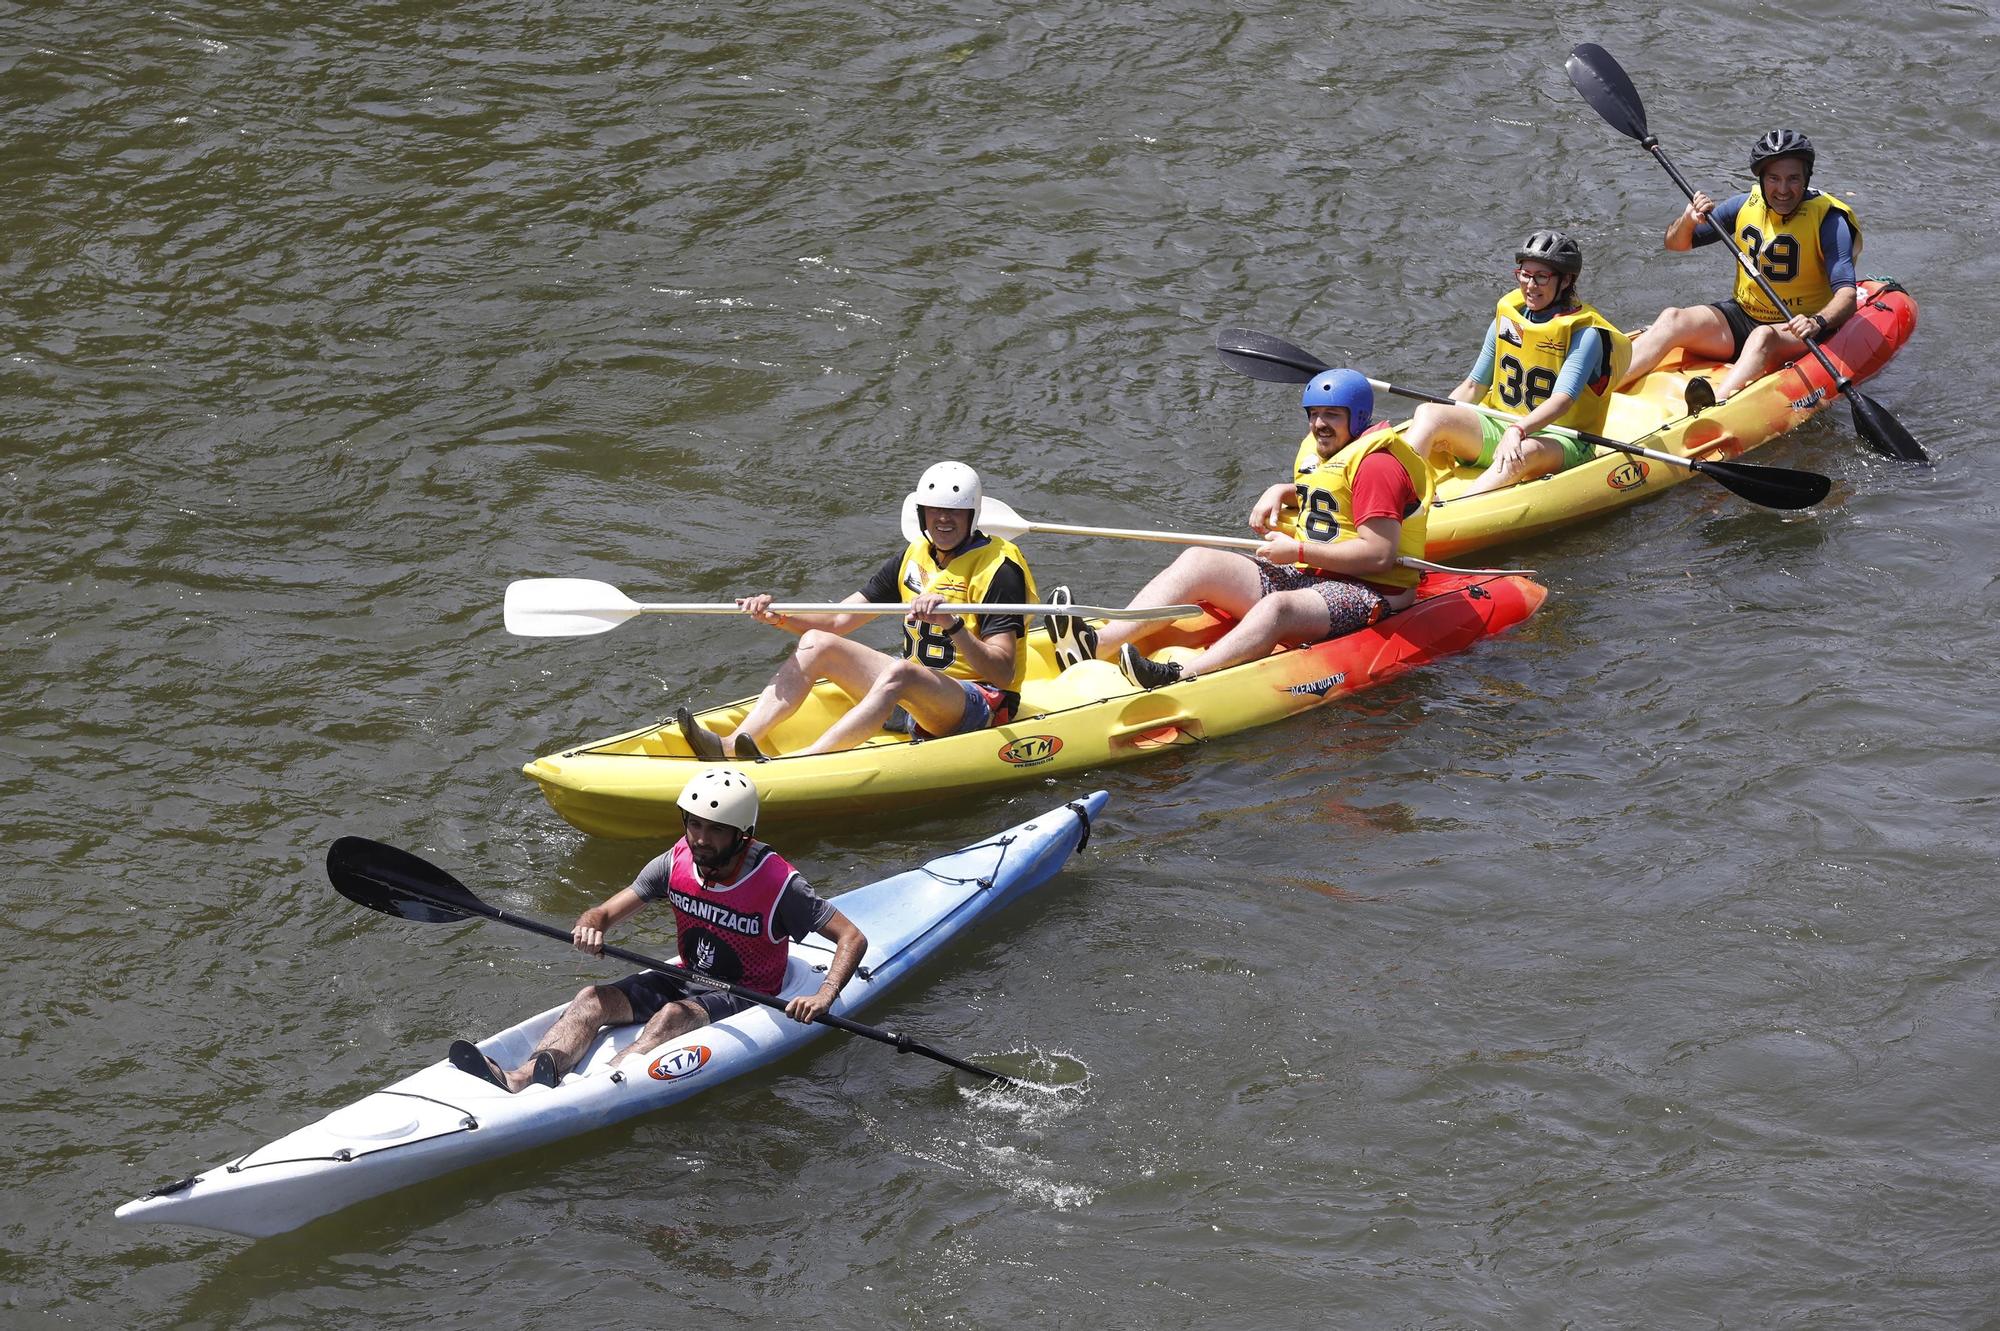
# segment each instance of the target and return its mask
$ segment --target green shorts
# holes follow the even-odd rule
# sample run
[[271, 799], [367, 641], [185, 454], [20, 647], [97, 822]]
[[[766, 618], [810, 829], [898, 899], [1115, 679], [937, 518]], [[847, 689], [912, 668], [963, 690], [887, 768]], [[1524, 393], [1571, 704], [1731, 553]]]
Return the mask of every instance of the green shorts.
[[[1572, 436], [1543, 433], [1534, 437], [1556, 443], [1563, 449], [1563, 462], [1557, 471], [1565, 471], [1588, 461], [1596, 455], [1596, 446]], [[1501, 439], [1509, 422], [1482, 413], [1480, 417], [1482, 438], [1481, 452], [1476, 465], [1483, 469], [1491, 465]]]

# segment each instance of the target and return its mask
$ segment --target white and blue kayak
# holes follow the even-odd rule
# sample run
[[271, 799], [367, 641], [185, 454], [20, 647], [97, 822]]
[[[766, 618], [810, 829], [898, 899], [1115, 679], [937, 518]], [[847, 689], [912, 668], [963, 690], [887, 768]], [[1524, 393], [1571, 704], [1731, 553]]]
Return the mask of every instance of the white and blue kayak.
[[[635, 1026], [607, 1028], [557, 1086], [532, 1085], [514, 1095], [440, 1061], [234, 1160], [169, 1183], [118, 1208], [116, 1216], [127, 1222], [185, 1224], [256, 1237], [283, 1233], [371, 1197], [680, 1102], [801, 1048], [824, 1035], [826, 1025], [797, 1023], [772, 1008], [756, 1006], [611, 1067], [609, 1059], [638, 1033]], [[833, 1015], [851, 1018], [987, 914], [1050, 879], [1084, 840], [1108, 796], [1101, 790], [961, 850], [838, 896], [837, 905], [869, 939], [861, 965], [834, 1005]], [[526, 1062], [563, 1008], [554, 1007], [479, 1042], [479, 1048], [505, 1068]], [[832, 956], [832, 946], [816, 935], [793, 947], [780, 999], [817, 990]], [[442, 912], [409, 918], [467, 918]], [[477, 903], [493, 919], [505, 915]], [[913, 1040], [905, 1045], [938, 1056]]]

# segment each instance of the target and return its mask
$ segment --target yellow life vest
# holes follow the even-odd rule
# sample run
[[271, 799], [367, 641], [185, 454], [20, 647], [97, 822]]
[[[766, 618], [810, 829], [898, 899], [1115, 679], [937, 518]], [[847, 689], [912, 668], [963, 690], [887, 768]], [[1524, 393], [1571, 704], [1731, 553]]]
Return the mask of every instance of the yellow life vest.
[[[1295, 474], [1299, 540], [1336, 541], [1354, 538], [1359, 530], [1353, 519], [1352, 492], [1353, 481], [1363, 460], [1374, 453], [1387, 451], [1407, 472], [1418, 499], [1417, 509], [1402, 520], [1396, 554], [1401, 557], [1421, 558], [1424, 552], [1428, 514], [1433, 496], [1434, 480], [1430, 467], [1410, 448], [1396, 428], [1385, 426], [1368, 431], [1323, 463], [1314, 449], [1309, 465], [1302, 450]], [[1364, 579], [1371, 584], [1401, 588], [1415, 588], [1422, 571], [1399, 564], [1388, 571]]]
[[1773, 307], [1759, 285], [1738, 264], [1733, 299], [1756, 321], [1776, 324], [1799, 314], [1815, 314], [1833, 298], [1827, 258], [1820, 245], [1820, 227], [1828, 211], [1839, 211], [1852, 230], [1852, 257], [1858, 266], [1861, 252], [1861, 231], [1851, 207], [1832, 195], [1810, 190], [1795, 213], [1782, 219], [1765, 204], [1760, 187], [1752, 190], [1737, 214], [1734, 233], [1737, 242], [1759, 268], [1785, 304], [1782, 311]]
[[1286, 501], [1286, 506], [1281, 510], [1272, 530], [1301, 540], [1299, 526], [1299, 511], [1296, 506], [1296, 497], [1299, 481], [1318, 467], [1321, 462], [1318, 454], [1316, 438], [1309, 432], [1303, 439], [1296, 452], [1293, 467], [1294, 497]]
[[[992, 579], [1010, 558], [1023, 571], [1028, 602], [1038, 600], [1032, 573], [1018, 548], [1006, 540], [984, 536], [982, 545], [962, 551], [939, 566], [928, 541], [920, 540], [909, 545], [899, 570], [898, 585], [901, 598], [906, 604], [923, 592], [934, 592], [950, 602], [973, 604], [985, 601]], [[904, 623], [903, 656], [956, 678], [987, 683], [961, 658], [952, 639], [952, 628]], [[1012, 679], [1003, 687], [1018, 694], [1027, 671], [1030, 654], [1024, 642], [1016, 649]], [[959, 616], [969, 632], [978, 635], [977, 615]]]
[[1609, 366], [1599, 377], [1586, 384], [1568, 409], [1551, 424], [1601, 434], [1611, 395], [1631, 360], [1631, 340], [1588, 304], [1577, 303], [1541, 322], [1528, 315], [1523, 294], [1517, 288], [1498, 299], [1495, 312], [1493, 381], [1481, 401], [1481, 405], [1522, 417], [1532, 412], [1551, 396], [1574, 337], [1584, 328], [1603, 329], [1610, 341]]
[[1301, 442], [1295, 455], [1293, 473], [1295, 482], [1318, 467], [1320, 461], [1316, 437], [1309, 431]]

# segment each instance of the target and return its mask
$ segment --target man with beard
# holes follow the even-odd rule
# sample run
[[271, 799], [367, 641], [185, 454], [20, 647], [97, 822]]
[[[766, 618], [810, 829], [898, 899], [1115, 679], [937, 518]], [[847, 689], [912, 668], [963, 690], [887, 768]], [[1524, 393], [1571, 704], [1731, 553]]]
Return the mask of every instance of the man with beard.
[[[684, 837], [642, 869], [632, 885], [578, 916], [572, 935], [576, 948], [600, 956], [607, 933], [651, 902], [663, 900], [673, 907], [681, 964], [714, 978], [775, 996], [784, 980], [790, 942], [816, 931], [836, 945], [820, 989], [788, 1000], [785, 1014], [806, 1024], [828, 1011], [866, 952], [867, 938], [832, 903], [819, 897], [794, 867], [753, 836], [759, 805], [753, 784], [733, 766], [704, 770], [686, 785], [677, 803], [683, 814]], [[610, 984], [588, 985], [575, 996], [527, 1061], [510, 1071], [502, 1069], [469, 1041], [455, 1041], [448, 1059], [459, 1070], [515, 1093], [532, 1084], [555, 1087], [605, 1026], [643, 1024], [638, 1036], [613, 1056], [614, 1064], [753, 1005], [724, 991], [694, 988], [663, 972], [647, 970]]]
[[[1138, 641], [1167, 627], [1156, 622], [1114, 621], [1098, 634], [1093, 648], [1100, 657], [1116, 659], [1132, 684], [1151, 690], [1264, 656], [1277, 646], [1310, 644], [1358, 630], [1414, 603], [1420, 573], [1398, 560], [1422, 555], [1433, 488], [1431, 470], [1390, 424], [1373, 421], [1373, 388], [1365, 376], [1351, 369], [1329, 369], [1309, 382], [1300, 396], [1309, 431], [1295, 456], [1292, 480], [1271, 485], [1259, 498], [1248, 521], [1268, 538], [1253, 555], [1202, 547], [1185, 551], [1143, 588], [1129, 604], [1138, 609], [1191, 601], [1214, 607], [1237, 622], [1187, 663], [1155, 659], [1140, 653]], [[1281, 510], [1294, 498], [1298, 507], [1296, 534], [1279, 529]]]

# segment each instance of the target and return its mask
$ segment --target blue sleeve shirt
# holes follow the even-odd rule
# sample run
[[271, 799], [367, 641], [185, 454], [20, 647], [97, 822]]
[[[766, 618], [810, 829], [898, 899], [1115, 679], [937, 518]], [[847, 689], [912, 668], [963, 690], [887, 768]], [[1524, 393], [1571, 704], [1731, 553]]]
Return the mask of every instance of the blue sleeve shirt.
[[1693, 231], [1692, 244], [1696, 247], [1704, 246], [1720, 240], [1725, 234], [1733, 232], [1736, 220], [1743, 205], [1748, 201], [1749, 196], [1747, 192], [1735, 195], [1719, 205], [1711, 212], [1709, 220], [1697, 224]]

